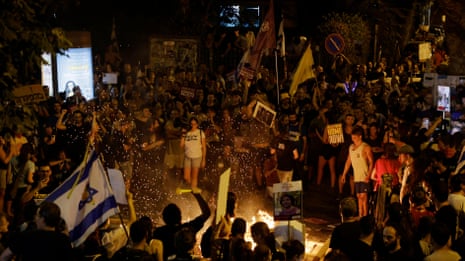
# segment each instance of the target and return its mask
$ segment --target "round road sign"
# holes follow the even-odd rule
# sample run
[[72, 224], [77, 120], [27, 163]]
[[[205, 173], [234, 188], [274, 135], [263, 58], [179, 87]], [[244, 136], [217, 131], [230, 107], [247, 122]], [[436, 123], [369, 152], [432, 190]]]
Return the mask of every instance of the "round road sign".
[[339, 34], [335, 33], [331, 34], [325, 39], [325, 48], [329, 54], [334, 55], [336, 55], [340, 53], [344, 50], [345, 44], [343, 37]]

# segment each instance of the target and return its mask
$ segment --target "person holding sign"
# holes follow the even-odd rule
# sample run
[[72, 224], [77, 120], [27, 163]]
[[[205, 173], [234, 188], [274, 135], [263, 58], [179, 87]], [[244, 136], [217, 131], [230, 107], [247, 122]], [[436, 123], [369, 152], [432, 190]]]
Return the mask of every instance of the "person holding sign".
[[[318, 158], [317, 171], [317, 185], [321, 185], [323, 178], [325, 166], [328, 165], [329, 170], [330, 174], [330, 183], [331, 189], [335, 189], [336, 179], [336, 157], [339, 151], [339, 144], [335, 141], [343, 139], [343, 136], [337, 134], [340, 138], [333, 139], [332, 136], [333, 132], [331, 126], [336, 123], [334, 119], [334, 111], [332, 101], [327, 101], [325, 107], [320, 109], [320, 116], [324, 123], [324, 127], [321, 133], [318, 129], [317, 135], [320, 139], [322, 144]], [[338, 129], [342, 135], [342, 127]]]

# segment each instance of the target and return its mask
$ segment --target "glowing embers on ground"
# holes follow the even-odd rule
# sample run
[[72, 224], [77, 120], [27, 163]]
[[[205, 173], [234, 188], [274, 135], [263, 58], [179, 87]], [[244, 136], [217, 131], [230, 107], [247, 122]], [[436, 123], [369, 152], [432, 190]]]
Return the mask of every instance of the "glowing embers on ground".
[[[328, 239], [321, 234], [322, 238], [316, 238], [315, 235], [310, 236], [309, 232], [304, 223], [297, 221], [274, 221], [273, 215], [263, 210], [258, 210], [256, 216], [252, 216], [248, 221], [249, 227], [256, 222], [265, 222], [274, 234], [277, 242], [280, 245], [289, 239], [296, 239], [300, 241], [304, 241], [305, 249], [305, 260], [313, 260], [314, 257], [322, 257], [325, 253], [328, 247]], [[252, 248], [255, 247], [250, 230], [248, 229], [245, 236], [245, 240], [252, 243]]]

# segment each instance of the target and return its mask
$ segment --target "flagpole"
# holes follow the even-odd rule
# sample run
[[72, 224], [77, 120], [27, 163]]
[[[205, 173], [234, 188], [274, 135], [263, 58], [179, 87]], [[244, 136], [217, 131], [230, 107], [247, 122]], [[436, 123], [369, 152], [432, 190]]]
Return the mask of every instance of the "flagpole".
[[284, 79], [287, 79], [287, 63], [286, 56], [283, 56], [283, 67]]
[[[68, 198], [70, 198], [74, 190], [74, 189], [80, 181], [83, 170], [81, 170], [78, 175], [74, 182], [73, 186], [72, 187], [68, 193]], [[86, 147], [86, 151], [84, 155], [84, 158], [82, 162], [85, 162], [88, 164], [88, 159], [91, 146], [91, 142], [89, 141]], [[94, 122], [95, 120], [95, 116], [94, 114], [93, 121]], [[93, 153], [96, 153], [94, 150]], [[82, 164], [84, 163], [80, 163]]]
[[275, 66], [276, 80], [277, 102], [278, 106], [280, 103], [280, 90], [279, 81], [278, 64], [278, 57], [277, 53], [278, 53], [276, 49], [274, 49], [275, 59]]
[[[122, 216], [121, 211], [118, 211], [118, 215], [123, 229], [127, 238], [126, 246], [130, 241], [130, 236], [126, 226], [125, 225], [124, 220]], [[107, 180], [110, 180], [110, 176], [107, 168], [105, 167], [103, 167], [104, 172], [106, 176]], [[103, 162], [105, 161], [103, 156], [102, 153], [99, 153], [98, 158]], [[111, 182], [108, 182], [108, 184], [111, 188]], [[128, 204], [130, 204], [129, 202]]]
[[277, 43], [277, 49], [279, 49], [280, 53], [281, 58], [282, 56], [283, 62], [283, 70], [284, 78], [282, 79], [287, 79], [287, 68], [286, 57], [286, 53], [285, 40], [286, 42], [284, 31], [284, 18], [285, 17], [281, 16], [281, 20], [278, 33], [279, 43]]

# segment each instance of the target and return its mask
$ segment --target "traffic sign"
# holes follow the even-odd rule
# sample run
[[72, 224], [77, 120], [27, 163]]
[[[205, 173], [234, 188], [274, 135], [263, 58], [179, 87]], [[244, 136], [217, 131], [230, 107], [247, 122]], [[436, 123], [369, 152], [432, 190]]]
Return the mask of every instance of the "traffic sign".
[[344, 50], [345, 44], [343, 37], [339, 34], [335, 33], [333, 33], [326, 37], [325, 42], [325, 48], [329, 54], [334, 55], [340, 54]]

